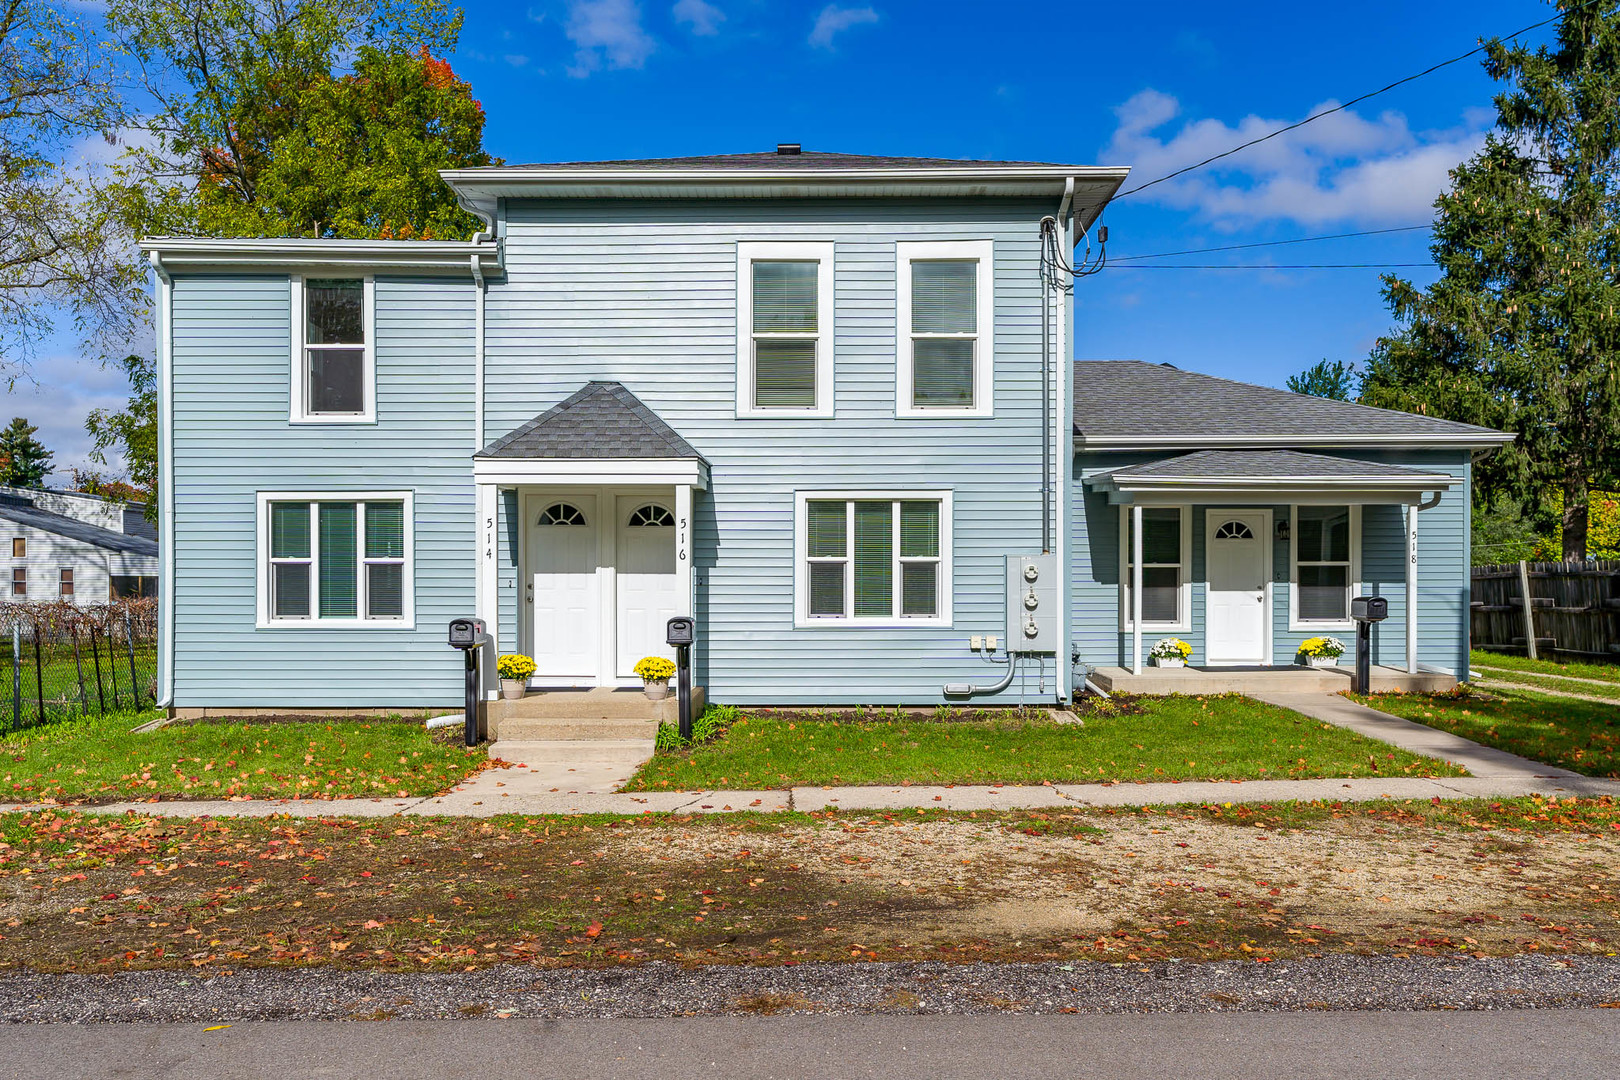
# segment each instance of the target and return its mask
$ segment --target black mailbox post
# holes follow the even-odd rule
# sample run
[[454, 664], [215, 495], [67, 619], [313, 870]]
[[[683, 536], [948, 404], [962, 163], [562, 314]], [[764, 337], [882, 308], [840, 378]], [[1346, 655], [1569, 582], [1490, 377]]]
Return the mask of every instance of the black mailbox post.
[[1357, 693], [1366, 694], [1370, 688], [1370, 631], [1372, 623], [1384, 621], [1388, 616], [1388, 603], [1386, 598], [1378, 596], [1360, 596], [1351, 599], [1351, 615], [1356, 624], [1356, 659], [1354, 688]]
[[465, 672], [465, 696], [464, 743], [469, 747], [477, 745], [479, 738], [478, 711], [481, 686], [479, 663], [482, 651], [491, 640], [485, 629], [484, 621], [474, 618], [458, 618], [450, 621], [448, 629], [448, 645], [463, 652]]
[[690, 650], [695, 638], [695, 620], [687, 615], [669, 618], [666, 625], [666, 643], [675, 648], [677, 659], [679, 732], [682, 739], [688, 741], [692, 738], [692, 706], [691, 695]]

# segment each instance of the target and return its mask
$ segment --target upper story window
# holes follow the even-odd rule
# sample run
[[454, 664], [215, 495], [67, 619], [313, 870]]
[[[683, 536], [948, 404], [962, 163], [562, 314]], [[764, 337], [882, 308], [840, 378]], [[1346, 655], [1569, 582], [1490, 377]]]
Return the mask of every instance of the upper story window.
[[414, 618], [412, 554], [412, 498], [409, 492], [332, 492], [312, 493], [259, 493], [258, 627], [301, 626], [373, 626], [410, 627]]
[[12, 550], [12, 556], [15, 558], [23, 558], [27, 556], [27, 539], [24, 537], [16, 537], [11, 540]]
[[291, 400], [291, 419], [296, 422], [372, 422], [375, 418], [375, 390], [373, 284], [370, 278], [308, 278], [293, 278], [293, 344]]
[[897, 415], [912, 417], [991, 416], [993, 409], [993, 243], [986, 241], [897, 243], [898, 309]]
[[746, 243], [738, 244], [738, 359], [737, 412], [739, 416], [831, 416], [833, 412], [833, 243]]
[[1292, 559], [1290, 622], [1291, 629], [1303, 630], [1354, 627], [1350, 617], [1350, 601], [1355, 592], [1360, 552], [1360, 507], [1352, 505], [1300, 505], [1293, 508], [1293, 526], [1290, 532]]

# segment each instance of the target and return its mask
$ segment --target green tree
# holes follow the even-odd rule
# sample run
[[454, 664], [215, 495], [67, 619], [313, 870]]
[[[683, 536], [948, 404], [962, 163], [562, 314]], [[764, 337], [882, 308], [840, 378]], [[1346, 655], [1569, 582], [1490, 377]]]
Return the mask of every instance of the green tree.
[[120, 362], [132, 386], [131, 400], [124, 410], [113, 412], [103, 409], [92, 410], [86, 419], [85, 426], [93, 441], [92, 460], [109, 465], [108, 452], [122, 459], [124, 469], [140, 500], [146, 504], [146, 517], [156, 521], [158, 473], [157, 395], [155, 374], [145, 356], [129, 355]]
[[[144, 87], [158, 104], [149, 125], [154, 140], [125, 163], [128, 217], [139, 231], [230, 236], [287, 235], [362, 237], [465, 236], [478, 227], [436, 175], [438, 169], [491, 163], [481, 144], [484, 115], [469, 88], [433, 52], [453, 49], [462, 17], [439, 0], [303, 0], [112, 0], [107, 20], [145, 76]], [[349, 74], [336, 73], [351, 60]]]
[[51, 469], [50, 462], [54, 454], [35, 438], [37, 427], [28, 423], [25, 418], [17, 417], [4, 429], [0, 431], [0, 484], [17, 487], [40, 488]]
[[1286, 379], [1286, 388], [1295, 393], [1343, 401], [1352, 401], [1356, 396], [1356, 374], [1354, 365], [1343, 361], [1331, 361], [1324, 359], [1299, 374]]
[[1450, 189], [1439, 196], [1431, 250], [1442, 276], [1426, 290], [1390, 275], [1383, 293], [1401, 329], [1376, 343], [1363, 387], [1364, 402], [1498, 427], [1518, 435], [1516, 444], [1483, 460], [1476, 471], [1477, 489], [1488, 504], [1504, 496], [1518, 501], [1532, 520], [1549, 516], [1548, 495], [1562, 494], [1559, 527], [1562, 557], [1584, 559], [1588, 549], [1589, 487], [1615, 476], [1620, 432], [1620, 287], [1615, 274], [1620, 247], [1620, 13], [1613, 2], [1582, 7], [1560, 0], [1565, 9], [1552, 48], [1488, 42], [1485, 70], [1511, 87], [1497, 96], [1498, 125], [1482, 152], [1453, 171]]
[[114, 212], [86, 152], [102, 139], [111, 141], [125, 117], [104, 52], [64, 7], [45, 0], [0, 0], [0, 374], [15, 379], [41, 337], [53, 331], [56, 314], [71, 312], [86, 337], [118, 339], [130, 334], [146, 315], [145, 273], [124, 251]]

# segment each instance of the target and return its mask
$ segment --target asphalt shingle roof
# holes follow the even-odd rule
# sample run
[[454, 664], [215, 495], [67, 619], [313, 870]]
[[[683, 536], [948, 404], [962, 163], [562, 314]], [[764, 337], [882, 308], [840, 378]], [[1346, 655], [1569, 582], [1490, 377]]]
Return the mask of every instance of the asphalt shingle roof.
[[1090, 479], [1106, 477], [1113, 481], [1160, 478], [1189, 479], [1280, 479], [1296, 477], [1377, 481], [1386, 480], [1410, 480], [1437, 475], [1431, 472], [1400, 466], [1281, 449], [1277, 450], [1207, 450], [1125, 467], [1093, 475]]
[[1078, 361], [1075, 366], [1074, 433], [1089, 440], [1111, 437], [1288, 436], [1313, 437], [1368, 435], [1498, 435], [1491, 429], [1419, 415], [1298, 394], [1141, 361], [1127, 360]]
[[487, 458], [548, 459], [702, 459], [698, 452], [620, 383], [609, 381], [592, 381], [566, 400], [485, 447], [477, 456]]
[[119, 553], [154, 557], [158, 555], [158, 544], [153, 540], [110, 530], [79, 520], [37, 508], [25, 499], [0, 495], [0, 518]]
[[809, 170], [821, 169], [840, 170], [865, 168], [880, 169], [948, 169], [986, 167], [1021, 167], [1060, 168], [1071, 167], [1055, 163], [867, 155], [806, 151], [795, 154], [781, 154], [769, 151], [760, 153], [725, 154], [664, 158], [524, 164], [512, 168], [562, 171], [616, 169], [654, 170], [725, 170], [748, 169], [767, 170], [787, 168]]

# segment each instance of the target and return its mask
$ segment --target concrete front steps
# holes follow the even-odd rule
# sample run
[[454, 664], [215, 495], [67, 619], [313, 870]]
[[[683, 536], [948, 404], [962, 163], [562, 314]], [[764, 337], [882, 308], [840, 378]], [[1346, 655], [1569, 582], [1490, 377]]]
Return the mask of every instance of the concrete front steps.
[[[501, 786], [513, 788], [512, 792], [573, 794], [606, 793], [617, 790], [653, 755], [658, 724], [678, 722], [678, 702], [674, 694], [660, 701], [651, 701], [638, 689], [632, 691], [598, 688], [587, 690], [530, 691], [523, 699], [490, 701], [486, 709], [487, 728], [493, 743], [489, 750], [490, 758], [514, 763]], [[694, 716], [702, 712], [704, 696], [701, 688], [693, 688]]]
[[[1152, 695], [1238, 693], [1336, 693], [1352, 688], [1353, 663], [1333, 667], [1315, 668], [1284, 666], [1265, 668], [1229, 667], [1204, 667], [1161, 668], [1145, 665], [1139, 676], [1122, 667], [1099, 667], [1092, 672], [1092, 681], [1104, 691]], [[1425, 672], [1411, 674], [1401, 669], [1374, 665], [1370, 671], [1372, 692], [1441, 692], [1455, 688], [1457, 680], [1449, 674]]]

